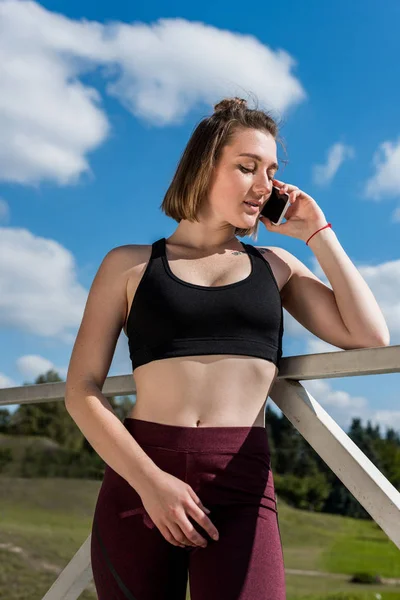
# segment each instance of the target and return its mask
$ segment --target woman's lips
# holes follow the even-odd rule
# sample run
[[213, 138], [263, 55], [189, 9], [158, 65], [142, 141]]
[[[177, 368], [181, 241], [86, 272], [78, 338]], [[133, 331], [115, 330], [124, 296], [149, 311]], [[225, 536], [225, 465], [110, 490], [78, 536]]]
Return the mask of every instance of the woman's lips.
[[245, 206], [253, 213], [257, 213], [259, 210], [259, 206], [253, 206], [244, 202]]

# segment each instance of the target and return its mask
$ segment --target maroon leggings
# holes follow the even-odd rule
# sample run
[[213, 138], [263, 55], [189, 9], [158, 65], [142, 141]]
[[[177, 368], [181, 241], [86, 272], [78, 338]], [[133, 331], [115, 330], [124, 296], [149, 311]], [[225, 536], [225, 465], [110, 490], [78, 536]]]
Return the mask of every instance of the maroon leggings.
[[188, 514], [188, 519], [207, 541], [207, 548], [189, 546], [182, 548], [174, 545], [166, 540], [145, 510], [139, 494], [126, 481], [107, 465], [97, 501], [93, 521], [91, 544], [92, 569], [99, 600], [185, 600], [188, 575], [191, 600], [286, 600], [284, 564], [267, 433], [265, 427], [187, 427], [161, 424], [127, 417], [123, 424], [148, 456], [163, 470], [188, 483], [211, 512], [208, 516], [219, 532], [219, 541], [214, 541], [202, 527]]

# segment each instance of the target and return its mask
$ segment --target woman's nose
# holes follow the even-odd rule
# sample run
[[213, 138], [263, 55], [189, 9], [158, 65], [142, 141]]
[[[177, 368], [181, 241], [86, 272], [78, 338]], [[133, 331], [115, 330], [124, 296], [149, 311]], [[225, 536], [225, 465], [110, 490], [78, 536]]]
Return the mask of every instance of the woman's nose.
[[272, 181], [268, 179], [269, 180], [258, 181], [260, 182], [255, 183], [254, 188], [254, 189], [257, 194], [264, 195], [270, 194], [272, 191], [273, 186]]

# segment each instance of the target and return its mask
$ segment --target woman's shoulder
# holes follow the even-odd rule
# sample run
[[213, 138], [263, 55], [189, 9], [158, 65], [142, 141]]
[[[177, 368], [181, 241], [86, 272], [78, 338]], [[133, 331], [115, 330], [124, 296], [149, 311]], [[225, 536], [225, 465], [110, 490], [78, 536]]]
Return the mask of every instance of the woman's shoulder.
[[269, 258], [286, 262], [290, 264], [293, 258], [295, 258], [293, 254], [282, 248], [274, 246], [254, 246], [260, 253]]
[[294, 262], [295, 257], [289, 252], [280, 247], [268, 246], [254, 246], [269, 264], [276, 275], [277, 280], [280, 280], [281, 284], [281, 288], [288, 282], [293, 272]]
[[138, 260], [140, 262], [141, 258], [145, 257], [151, 253], [152, 244], [127, 244], [114, 247], [107, 252], [106, 257], [115, 262], [121, 262], [122, 264], [126, 261], [130, 263], [134, 260]]
[[119, 279], [120, 277], [127, 278], [136, 271], [140, 269], [142, 265], [148, 261], [151, 255], [151, 250], [152, 246], [147, 244], [127, 244], [111, 248], [104, 256], [101, 261], [98, 270], [98, 277], [106, 277], [112, 280]]
[[[275, 266], [276, 269], [283, 274], [285, 290], [282, 289], [288, 299], [290, 297], [295, 298], [299, 293], [299, 287], [310, 280], [316, 281], [322, 284], [322, 281], [299, 259], [288, 251], [281, 247], [256, 247], [265, 258], [270, 262], [271, 266]], [[290, 285], [285, 285], [290, 282]]]

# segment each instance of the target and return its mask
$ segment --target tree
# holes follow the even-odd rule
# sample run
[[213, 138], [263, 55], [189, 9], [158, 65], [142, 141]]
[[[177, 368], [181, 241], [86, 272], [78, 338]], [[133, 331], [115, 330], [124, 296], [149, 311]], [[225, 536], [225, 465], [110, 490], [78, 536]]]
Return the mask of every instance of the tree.
[[[80, 449], [82, 446], [82, 434], [66, 410], [64, 402], [60, 401], [54, 401], [52, 402], [43, 402], [28, 404], [21, 404], [11, 417], [7, 433], [14, 435], [27, 435], [48, 437], [66, 448], [75, 449]], [[39, 384], [63, 381], [59, 376], [57, 372], [53, 370], [49, 370], [46, 374], [38, 376], [34, 383]]]
[[[11, 435], [40, 436], [47, 437], [57, 442], [66, 449], [87, 451], [91, 453], [94, 451], [66, 409], [64, 401], [54, 401], [52, 402], [42, 402], [30, 404], [21, 404], [11, 417], [6, 432]], [[114, 411], [121, 420], [126, 416], [133, 404], [129, 396], [124, 396], [119, 403], [112, 397], [108, 399]], [[45, 374], [38, 376], [34, 383], [39, 384], [63, 381], [55, 370], [50, 370]]]
[[8, 409], [0, 409], [0, 433], [6, 433], [9, 427], [11, 414]]

